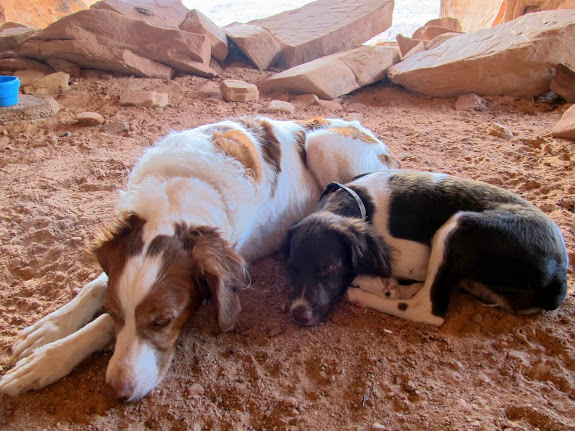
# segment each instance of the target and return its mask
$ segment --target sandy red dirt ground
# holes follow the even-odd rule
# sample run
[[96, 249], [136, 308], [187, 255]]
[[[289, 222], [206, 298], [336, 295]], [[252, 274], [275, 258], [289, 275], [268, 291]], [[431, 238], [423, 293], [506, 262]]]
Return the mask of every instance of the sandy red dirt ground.
[[[532, 316], [516, 316], [483, 306], [467, 295], [455, 293], [445, 324], [440, 328], [409, 322], [342, 303], [326, 323], [309, 329], [296, 326], [285, 311], [290, 289], [279, 253], [252, 264], [252, 287], [241, 295], [243, 308], [236, 331], [220, 333], [210, 307], [204, 305], [183, 334], [172, 367], [159, 387], [139, 403], [123, 404], [109, 398], [104, 391], [105, 368], [111, 352], [94, 354], [63, 379], [46, 388], [14, 398], [0, 395], [0, 428], [7, 430], [75, 429], [84, 430], [287, 430], [371, 430], [377, 423], [390, 430], [575, 430], [575, 281], [570, 269], [568, 299], [558, 311]], [[116, 200], [139, 153], [163, 134], [230, 117], [257, 114], [263, 105], [223, 102], [216, 82], [194, 77], [181, 77], [171, 81], [117, 77], [96, 82], [77, 79], [69, 92], [57, 99], [63, 109], [54, 119], [0, 124], [0, 219], [0, 375], [9, 370], [10, 346], [16, 333], [71, 299], [80, 287], [100, 273], [88, 249], [100, 225], [112, 219]], [[564, 232], [572, 266], [575, 261], [575, 142], [552, 138], [549, 132], [568, 106], [505, 98], [490, 99], [490, 108], [482, 112], [456, 112], [454, 99], [423, 98], [382, 83], [359, 91], [342, 99], [343, 112], [301, 104], [292, 118], [331, 117], [358, 118], [378, 135], [401, 160], [404, 168], [446, 172], [502, 186], [522, 195], [552, 217]], [[119, 106], [118, 95], [128, 87], [169, 92], [170, 104], [164, 108], [153, 109]], [[75, 113], [95, 110], [106, 117], [106, 125], [82, 128], [74, 123]], [[266, 74], [232, 67], [227, 76], [258, 83]], [[506, 126], [516, 135], [512, 140], [495, 137], [487, 132], [492, 121]], [[194, 383], [204, 388], [204, 395], [192, 395]], [[128, 131], [116, 133], [118, 123], [124, 123]], [[272, 114], [276, 118], [289, 119], [286, 114]]]

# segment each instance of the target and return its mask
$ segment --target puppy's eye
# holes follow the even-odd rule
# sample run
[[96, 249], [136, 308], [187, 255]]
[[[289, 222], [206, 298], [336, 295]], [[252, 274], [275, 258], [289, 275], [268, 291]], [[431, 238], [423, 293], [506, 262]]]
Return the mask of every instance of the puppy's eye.
[[160, 329], [167, 326], [171, 323], [173, 319], [170, 317], [159, 317], [153, 322], [152, 327], [155, 329]]
[[336, 270], [337, 266], [335, 264], [324, 267], [320, 271], [320, 275], [324, 276], [329, 274]]

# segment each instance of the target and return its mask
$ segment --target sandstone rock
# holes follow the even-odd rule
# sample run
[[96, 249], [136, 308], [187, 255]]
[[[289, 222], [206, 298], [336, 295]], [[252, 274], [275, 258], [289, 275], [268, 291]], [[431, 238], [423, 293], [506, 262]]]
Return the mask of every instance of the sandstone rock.
[[220, 84], [220, 89], [225, 100], [229, 102], [257, 102], [259, 95], [258, 88], [254, 85], [238, 80], [225, 80]]
[[[115, 49], [127, 49], [137, 56], [167, 65], [184, 72], [194, 73], [198, 72], [198, 63], [201, 63], [200, 72], [209, 69], [209, 63], [211, 56], [210, 42], [206, 36], [179, 30], [157, 27], [146, 22], [129, 18], [110, 11], [90, 9], [70, 15], [54, 23], [38, 33], [22, 45], [21, 56], [33, 58], [28, 51], [29, 44], [38, 40], [66, 40], [83, 41]], [[54, 55], [61, 58], [70, 60], [62, 55]]]
[[94, 112], [84, 112], [76, 115], [76, 120], [79, 125], [84, 126], [94, 126], [103, 124], [105, 120], [101, 114]]
[[281, 90], [297, 94], [313, 93], [324, 99], [332, 99], [348, 93], [363, 86], [371, 84], [385, 77], [387, 69], [399, 61], [399, 51], [394, 48], [383, 46], [364, 46], [318, 59], [292, 68], [268, 78], [263, 84], [263, 88], [269, 91], [276, 91]]
[[91, 6], [91, 9], [104, 10], [112, 11], [133, 19], [146, 21], [154, 26], [166, 28], [177, 29], [189, 10], [182, 4], [181, 0], [101, 0]]
[[457, 18], [447, 17], [439, 18], [428, 21], [425, 25], [417, 29], [412, 36], [412, 38], [422, 40], [429, 41], [441, 34], [448, 32], [453, 32], [462, 33], [462, 27], [460, 22]]
[[450, 29], [442, 27], [430, 26], [423, 28], [423, 39], [426, 41], [430, 41], [438, 36], [439, 36], [446, 33], [452, 33], [461, 34], [461, 32], [456, 32]]
[[465, 111], [471, 110], [480, 111], [484, 110], [488, 108], [488, 103], [484, 99], [477, 95], [472, 93], [462, 95], [458, 97], [455, 105], [455, 109]]
[[46, 74], [42, 72], [34, 70], [21, 70], [13, 73], [13, 75], [18, 77], [20, 81], [20, 86], [23, 87], [33, 84], [35, 81], [40, 79], [46, 76]]
[[155, 107], [165, 107], [168, 103], [168, 93], [158, 93], [154, 91], [125, 91], [120, 96], [120, 105], [125, 106]]
[[29, 40], [21, 47], [21, 52], [24, 56], [41, 60], [54, 56], [68, 60], [86, 68], [96, 68], [103, 70], [128, 74], [134, 74], [141, 77], [162, 78], [171, 78], [174, 70], [167, 66], [136, 55], [129, 50], [112, 48], [94, 43], [74, 40], [55, 40], [49, 41]]
[[506, 139], [512, 139], [514, 136], [512, 132], [505, 126], [494, 122], [489, 125], [487, 130], [489, 135], [498, 137]]
[[460, 35], [445, 42], [433, 50], [419, 53], [390, 68], [388, 75], [394, 83], [399, 84], [412, 91], [435, 97], [451, 97], [472, 92], [481, 95], [489, 95], [538, 96], [547, 92], [554, 68], [558, 63], [571, 61], [575, 56], [575, 44], [571, 43], [575, 38], [575, 10], [562, 10], [528, 14], [513, 21], [493, 28]]
[[325, 109], [335, 111], [339, 111], [343, 110], [343, 107], [339, 102], [331, 100], [320, 100], [322, 99], [318, 100], [318, 105]]
[[358, 46], [375, 36], [388, 29], [391, 25], [394, 4], [393, 0], [350, 0], [335, 3], [331, 0], [317, 0], [300, 8], [278, 14], [274, 16], [250, 22], [250, 23], [264, 28], [271, 32], [280, 43], [282, 51], [280, 65], [285, 68], [293, 67], [330, 54]]
[[49, 66], [43, 63], [34, 60], [17, 57], [15, 58], [10, 58], [0, 59], [0, 71], [7, 71], [28, 70], [28, 69], [42, 72], [46, 74], [54, 73], [54, 70]]
[[556, 66], [555, 74], [550, 84], [550, 89], [559, 96], [569, 103], [575, 103], [575, 70], [561, 63]]
[[263, 112], [272, 113], [279, 113], [294, 114], [296, 109], [294, 105], [286, 101], [277, 100], [273, 100], [269, 102]]
[[310, 94], [303, 94], [299, 95], [294, 98], [294, 102], [297, 102], [309, 104], [318, 104], [319, 100], [320, 100], [316, 94]]
[[24, 93], [27, 94], [37, 96], [47, 96], [60, 94], [69, 90], [69, 85], [70, 75], [63, 72], [56, 72], [37, 80], [31, 85], [24, 87]]
[[209, 39], [211, 46], [211, 56], [222, 63], [226, 59], [228, 52], [228, 43], [226, 33], [212, 21], [198, 10], [191, 10], [186, 15], [179, 27], [180, 30], [204, 35]]
[[6, 107], [0, 107], [0, 123], [9, 121], [32, 120], [50, 117], [56, 115], [60, 109], [58, 104], [52, 97], [38, 97], [24, 94], [20, 94], [18, 104]]
[[2, 0], [0, 6], [0, 10], [4, 9], [4, 20], [7, 22], [16, 22], [34, 28], [43, 28], [66, 15], [88, 8], [97, 0]]
[[560, 138], [570, 139], [575, 140], [575, 105], [573, 105], [565, 112], [560, 120], [554, 127], [551, 133], [553, 137]]
[[425, 41], [423, 41], [419, 43], [404, 55], [402, 60], [405, 60], [410, 57], [421, 52], [425, 51], [426, 49]]
[[446, 41], [454, 37], [459, 35], [459, 33], [450, 32], [448, 33], [444, 33], [440, 35], [437, 36], [431, 40], [424, 43], [425, 47], [426, 50], [430, 50], [435, 48], [437, 47]]
[[270, 67], [276, 63], [282, 50], [270, 32], [258, 26], [246, 24], [235, 24], [225, 28], [225, 33], [253, 63], [259, 70], [264, 70]]
[[447, 16], [443, 16], [443, 17], [430, 20], [423, 26], [426, 27], [430, 26], [446, 28], [452, 31], [457, 32], [462, 32], [463, 30], [460, 20], [458, 18]]
[[400, 34], [399, 33], [396, 37], [396, 39], [402, 57], [403, 57], [412, 49], [419, 44], [422, 40], [406, 37]]
[[18, 49], [21, 44], [27, 39], [36, 33], [37, 29], [32, 28], [22, 25], [11, 23], [7, 23], [0, 26], [0, 51], [11, 50]]
[[441, 0], [440, 16], [445, 17], [454, 17], [459, 19], [462, 27], [461, 31], [470, 32], [491, 27], [497, 23], [496, 21], [504, 0]]

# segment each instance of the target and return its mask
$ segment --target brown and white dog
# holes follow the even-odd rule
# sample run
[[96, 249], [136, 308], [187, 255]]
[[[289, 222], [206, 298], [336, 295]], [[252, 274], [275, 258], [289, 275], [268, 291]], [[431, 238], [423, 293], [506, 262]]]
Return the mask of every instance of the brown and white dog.
[[[280, 246], [290, 226], [312, 211], [323, 189], [331, 180], [348, 181], [358, 174], [399, 165], [383, 143], [357, 122], [319, 119], [306, 122], [278, 121], [264, 118], [220, 122], [169, 135], [145, 152], [131, 172], [126, 190], [122, 192], [119, 202], [119, 221], [107, 230], [93, 249], [104, 273], [86, 285], [72, 301], [25, 330], [17, 337], [13, 349], [16, 365], [0, 380], [0, 391], [12, 395], [43, 387], [66, 375], [88, 355], [105, 347], [116, 337], [115, 350], [107, 369], [106, 382], [112, 395], [123, 400], [134, 401], [142, 398], [162, 380], [169, 366], [183, 325], [204, 300], [210, 299], [215, 307], [220, 328], [225, 331], [232, 329], [240, 309], [238, 290], [248, 285], [246, 262], [267, 254]], [[104, 304], [107, 312], [92, 320]]]
[[395, 316], [439, 326], [444, 322], [452, 288], [459, 286], [488, 305], [500, 306], [510, 311], [522, 313], [557, 309], [566, 297], [568, 256], [562, 235], [556, 224], [542, 212], [518, 196], [495, 186], [442, 174], [387, 170], [363, 176], [346, 185], [332, 184], [325, 191], [316, 211], [295, 225], [288, 234], [288, 253], [287, 266], [296, 287], [290, 310], [295, 321], [302, 325], [314, 325], [323, 321], [343, 296], [357, 305], [370, 307]]

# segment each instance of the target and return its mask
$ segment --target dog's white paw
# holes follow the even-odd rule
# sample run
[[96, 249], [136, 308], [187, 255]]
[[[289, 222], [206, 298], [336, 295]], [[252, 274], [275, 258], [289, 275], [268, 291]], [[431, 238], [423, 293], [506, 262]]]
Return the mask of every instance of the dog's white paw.
[[0, 381], [0, 392], [12, 396], [17, 396], [24, 392], [31, 390], [40, 389], [54, 382], [70, 373], [75, 366], [76, 362], [66, 349], [58, 341], [41, 347], [35, 350], [32, 354], [25, 358], [18, 361], [14, 367], [4, 375]]
[[354, 286], [350, 286], [346, 291], [345, 296], [345, 300], [346, 300], [351, 303], [355, 306], [359, 308], [364, 308], [366, 307], [364, 303], [359, 299], [359, 295], [358, 294], [360, 290], [359, 288]]
[[34, 324], [26, 328], [16, 336], [12, 349], [13, 354], [11, 359], [12, 363], [17, 362], [31, 355], [34, 350], [53, 342], [61, 339], [73, 333], [76, 328], [71, 326], [65, 316], [57, 310], [43, 318]]
[[381, 291], [380, 295], [388, 299], [400, 299], [401, 289], [397, 279], [393, 278], [381, 278]]

